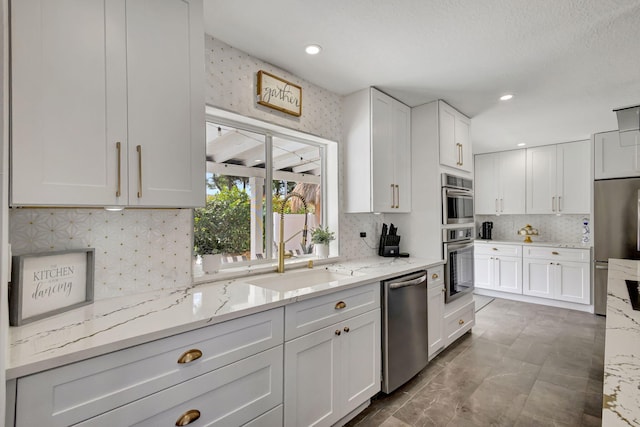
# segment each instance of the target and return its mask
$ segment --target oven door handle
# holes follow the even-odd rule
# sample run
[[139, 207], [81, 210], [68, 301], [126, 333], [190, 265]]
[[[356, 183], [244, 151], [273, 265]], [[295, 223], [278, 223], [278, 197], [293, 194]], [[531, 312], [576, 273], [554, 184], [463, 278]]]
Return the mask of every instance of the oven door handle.
[[450, 252], [453, 250], [459, 250], [469, 248], [473, 248], [474, 246], [473, 241], [464, 241], [466, 242], [458, 243], [445, 243], [446, 247], [446, 251]]
[[469, 191], [459, 190], [445, 189], [445, 193], [447, 197], [456, 197], [469, 198], [469, 199], [473, 198], [473, 194]]
[[398, 282], [392, 282], [389, 284], [389, 288], [392, 289], [396, 289], [409, 286], [414, 286], [426, 282], [427, 278], [426, 274], [425, 274], [415, 279]]

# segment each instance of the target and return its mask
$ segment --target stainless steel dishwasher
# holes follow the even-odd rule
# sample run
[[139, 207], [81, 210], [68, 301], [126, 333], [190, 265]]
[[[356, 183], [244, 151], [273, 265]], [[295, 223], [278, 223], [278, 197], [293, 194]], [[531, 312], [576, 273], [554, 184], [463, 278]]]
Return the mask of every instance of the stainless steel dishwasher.
[[427, 365], [428, 359], [427, 290], [427, 276], [425, 271], [421, 271], [382, 282], [382, 303], [383, 307], [382, 322], [382, 364], [383, 370], [382, 389], [383, 393], [390, 393], [409, 380]]

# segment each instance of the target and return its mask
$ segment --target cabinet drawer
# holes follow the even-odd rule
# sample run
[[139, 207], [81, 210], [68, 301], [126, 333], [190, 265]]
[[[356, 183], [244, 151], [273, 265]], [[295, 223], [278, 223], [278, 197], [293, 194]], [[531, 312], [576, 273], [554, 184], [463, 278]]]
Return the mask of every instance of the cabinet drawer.
[[513, 256], [520, 256], [522, 246], [514, 244], [503, 244], [481, 243], [474, 243], [474, 254], [492, 255]]
[[441, 286], [444, 282], [444, 265], [434, 267], [427, 269], [427, 283], [428, 287], [437, 286]]
[[[283, 342], [283, 309], [280, 308], [236, 319], [72, 364], [18, 379], [16, 419], [16, 426], [67, 426], [92, 417], [213, 370], [280, 344]], [[178, 359], [186, 352], [195, 348], [203, 353], [201, 357], [188, 363], [178, 363]]]
[[282, 427], [283, 423], [283, 418], [284, 414], [283, 405], [280, 405], [275, 408], [244, 425], [244, 427]]
[[472, 301], [452, 313], [444, 317], [444, 324], [446, 339], [446, 346], [448, 346], [473, 327], [475, 323], [475, 303]]
[[376, 282], [371, 284], [341, 291], [292, 304], [285, 307], [285, 340], [290, 340], [348, 318], [380, 307], [380, 283]]
[[547, 259], [569, 261], [586, 262], [590, 261], [590, 249], [563, 248], [551, 247], [529, 246], [525, 246], [523, 252], [523, 257], [528, 258]]
[[189, 411], [198, 411], [199, 417], [195, 426], [222, 426], [241, 425], [272, 409], [283, 402], [283, 345], [271, 349], [216, 370], [88, 420], [76, 425], [97, 427], [128, 426], [151, 427], [179, 425], [175, 422]]

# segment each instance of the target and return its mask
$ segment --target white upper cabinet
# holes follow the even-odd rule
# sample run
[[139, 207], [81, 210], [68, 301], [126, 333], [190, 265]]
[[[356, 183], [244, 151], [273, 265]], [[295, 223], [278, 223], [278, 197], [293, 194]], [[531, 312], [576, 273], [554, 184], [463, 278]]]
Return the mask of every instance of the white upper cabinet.
[[630, 132], [624, 133], [621, 140], [618, 130], [609, 132], [594, 134], [594, 179], [603, 179], [640, 176], [640, 133], [634, 133]]
[[470, 120], [465, 116], [444, 102], [439, 100], [439, 120], [440, 164], [468, 172], [471, 172], [473, 167], [473, 159], [470, 135]]
[[589, 141], [579, 141], [570, 143], [531, 148], [526, 150], [527, 154], [526, 175], [527, 173], [526, 188], [527, 200], [526, 211], [530, 214], [576, 214], [589, 213], [591, 206], [591, 153]]
[[475, 201], [475, 213], [487, 215], [502, 214], [525, 214], [525, 196], [526, 192], [525, 181], [526, 154], [524, 150], [515, 150], [496, 153], [484, 154], [475, 156]]
[[368, 88], [346, 97], [344, 102], [345, 180], [346, 185], [345, 204], [345, 212], [411, 212], [411, 179], [410, 108], [387, 95], [373, 88]]
[[96, 0], [74, 1], [50, 0], [21, 0], [12, 3], [11, 17], [12, 31], [11, 133], [12, 205], [94, 206], [117, 205], [184, 207], [202, 205], [205, 197], [204, 112], [204, 37], [202, 19], [202, 0]]

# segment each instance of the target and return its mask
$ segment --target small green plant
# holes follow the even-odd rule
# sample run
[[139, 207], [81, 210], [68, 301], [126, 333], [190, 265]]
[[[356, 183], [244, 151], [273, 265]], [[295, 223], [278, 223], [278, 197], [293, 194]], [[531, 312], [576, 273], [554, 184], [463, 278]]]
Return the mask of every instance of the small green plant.
[[329, 231], [328, 227], [324, 228], [320, 226], [311, 230], [311, 239], [312, 243], [317, 244], [329, 244], [333, 240], [335, 240], [334, 232]]

